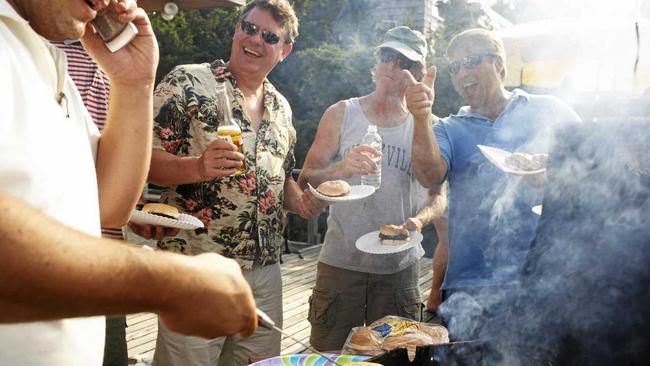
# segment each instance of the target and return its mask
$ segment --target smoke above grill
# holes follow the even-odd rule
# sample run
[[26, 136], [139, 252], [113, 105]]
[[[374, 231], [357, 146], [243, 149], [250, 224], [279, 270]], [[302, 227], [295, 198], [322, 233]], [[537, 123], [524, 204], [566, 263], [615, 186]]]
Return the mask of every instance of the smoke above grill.
[[479, 364], [522, 365], [644, 365], [650, 352], [650, 121], [587, 123], [561, 125], [556, 129], [554, 143], [550, 151], [550, 160], [543, 204], [543, 211], [520, 284], [508, 288], [488, 289], [470, 295], [459, 293], [445, 304], [450, 316], [449, 328], [451, 333], [461, 337], [476, 337], [489, 341], [491, 353]]

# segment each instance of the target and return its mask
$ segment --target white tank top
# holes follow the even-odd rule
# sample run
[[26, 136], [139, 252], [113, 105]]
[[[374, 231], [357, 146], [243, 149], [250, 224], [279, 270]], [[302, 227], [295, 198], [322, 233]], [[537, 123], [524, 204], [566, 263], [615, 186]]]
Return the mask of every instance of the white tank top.
[[[333, 204], [330, 208], [328, 220], [328, 228], [319, 260], [328, 265], [345, 269], [376, 274], [389, 274], [398, 272], [413, 264], [424, 255], [424, 251], [420, 245], [406, 251], [390, 254], [367, 254], [356, 249], [355, 243], [358, 238], [367, 233], [378, 230], [381, 224], [401, 224], [408, 218], [415, 215], [424, 198], [425, 191], [414, 178], [411, 166], [411, 149], [413, 133], [413, 118], [409, 113], [405, 122], [396, 127], [386, 128], [378, 127], [378, 132], [382, 139], [382, 181], [380, 189], [367, 199]], [[370, 123], [363, 113], [357, 97], [345, 101], [346, 106], [340, 132], [339, 147], [334, 162], [342, 160], [351, 149], [360, 143]], [[360, 185], [360, 176], [354, 176], [345, 180], [351, 185]]]

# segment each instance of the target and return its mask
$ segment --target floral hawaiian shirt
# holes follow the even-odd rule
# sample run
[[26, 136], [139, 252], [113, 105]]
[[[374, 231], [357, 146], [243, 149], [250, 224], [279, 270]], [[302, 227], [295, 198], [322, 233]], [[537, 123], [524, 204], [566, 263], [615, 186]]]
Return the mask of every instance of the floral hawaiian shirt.
[[255, 132], [248, 117], [244, 111], [244, 97], [223, 61], [217, 60], [211, 64], [181, 65], [165, 76], [154, 92], [154, 126], [153, 147], [181, 157], [198, 157], [216, 137], [216, 130], [220, 123], [214, 91], [217, 83], [225, 83], [230, 100], [234, 119], [241, 129], [247, 170], [242, 174], [201, 182], [168, 187], [163, 190], [160, 201], [177, 207], [182, 212], [195, 216], [204, 223], [205, 228], [194, 230], [181, 230], [177, 236], [164, 238], [158, 245], [160, 249], [192, 255], [208, 252], [216, 252], [228, 257], [235, 258], [243, 268], [251, 268], [254, 263], [269, 265], [277, 262], [282, 241], [283, 221], [284, 214], [282, 206], [285, 179], [289, 177], [295, 165], [293, 152], [297, 134], [292, 124], [292, 114], [289, 104], [267, 79], [263, 82], [265, 110], [259, 130]]

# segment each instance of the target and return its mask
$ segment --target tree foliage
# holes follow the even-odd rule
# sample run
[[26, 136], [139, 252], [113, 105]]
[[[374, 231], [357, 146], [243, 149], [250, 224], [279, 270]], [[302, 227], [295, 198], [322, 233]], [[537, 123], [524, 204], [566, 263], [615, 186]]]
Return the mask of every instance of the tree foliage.
[[434, 37], [435, 44], [434, 46], [435, 52], [434, 63], [438, 71], [435, 84], [436, 98], [433, 110], [436, 115], [442, 117], [456, 113], [463, 104], [462, 98], [455, 92], [447, 68], [446, 50], [449, 43], [453, 36], [465, 30], [473, 28], [479, 27], [479, 19], [485, 15], [479, 3], [474, 2], [470, 3], [466, 0], [447, 0], [445, 1], [438, 1], [437, 5], [440, 16], [445, 20], [441, 27], [436, 30]]

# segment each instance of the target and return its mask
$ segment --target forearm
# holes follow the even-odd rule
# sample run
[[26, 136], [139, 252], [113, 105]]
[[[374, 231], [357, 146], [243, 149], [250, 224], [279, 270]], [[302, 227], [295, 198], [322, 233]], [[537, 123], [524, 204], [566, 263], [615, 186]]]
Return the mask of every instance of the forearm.
[[113, 83], [109, 103], [109, 112], [106, 127], [103, 131], [99, 142], [96, 167], [97, 172], [100, 206], [100, 214], [103, 226], [112, 227], [122, 226], [127, 222], [134, 207], [141, 193], [148, 173], [151, 153], [152, 125], [152, 96], [153, 84], [147, 84], [137, 87], [128, 87]]
[[287, 178], [284, 185], [284, 195], [283, 208], [287, 211], [294, 213], [300, 214], [300, 200], [302, 193], [302, 189], [294, 179]]
[[434, 256], [432, 261], [433, 271], [431, 291], [440, 291], [444, 281], [448, 260], [448, 250], [447, 227], [447, 223], [446, 219], [436, 219], [434, 222], [438, 238], [438, 243], [434, 252]]
[[303, 189], [307, 188], [307, 183], [309, 183], [315, 188], [325, 181], [346, 179], [350, 177], [350, 175], [346, 173], [342, 162], [340, 161], [322, 168], [303, 167], [297, 183]]
[[178, 273], [182, 266], [183, 257], [164, 253], [148, 251], [115, 241], [94, 237], [60, 224], [26, 203], [0, 192], [0, 218], [4, 224], [0, 226], [0, 236], [2, 240], [3, 254], [0, 258], [0, 278], [7, 279], [0, 282], [0, 322], [21, 322], [106, 314], [123, 314], [144, 311], [163, 311], [175, 288], [183, 288], [171, 274]]
[[154, 149], [152, 153], [151, 167], [149, 172], [148, 181], [163, 186], [167, 186], [200, 182], [205, 179], [200, 175], [199, 164], [199, 157], [179, 157], [162, 150]]
[[431, 125], [431, 121], [414, 123], [414, 132], [412, 150], [412, 163], [414, 175], [420, 184], [427, 188], [430, 188], [443, 182], [446, 174], [446, 162], [442, 159]]

